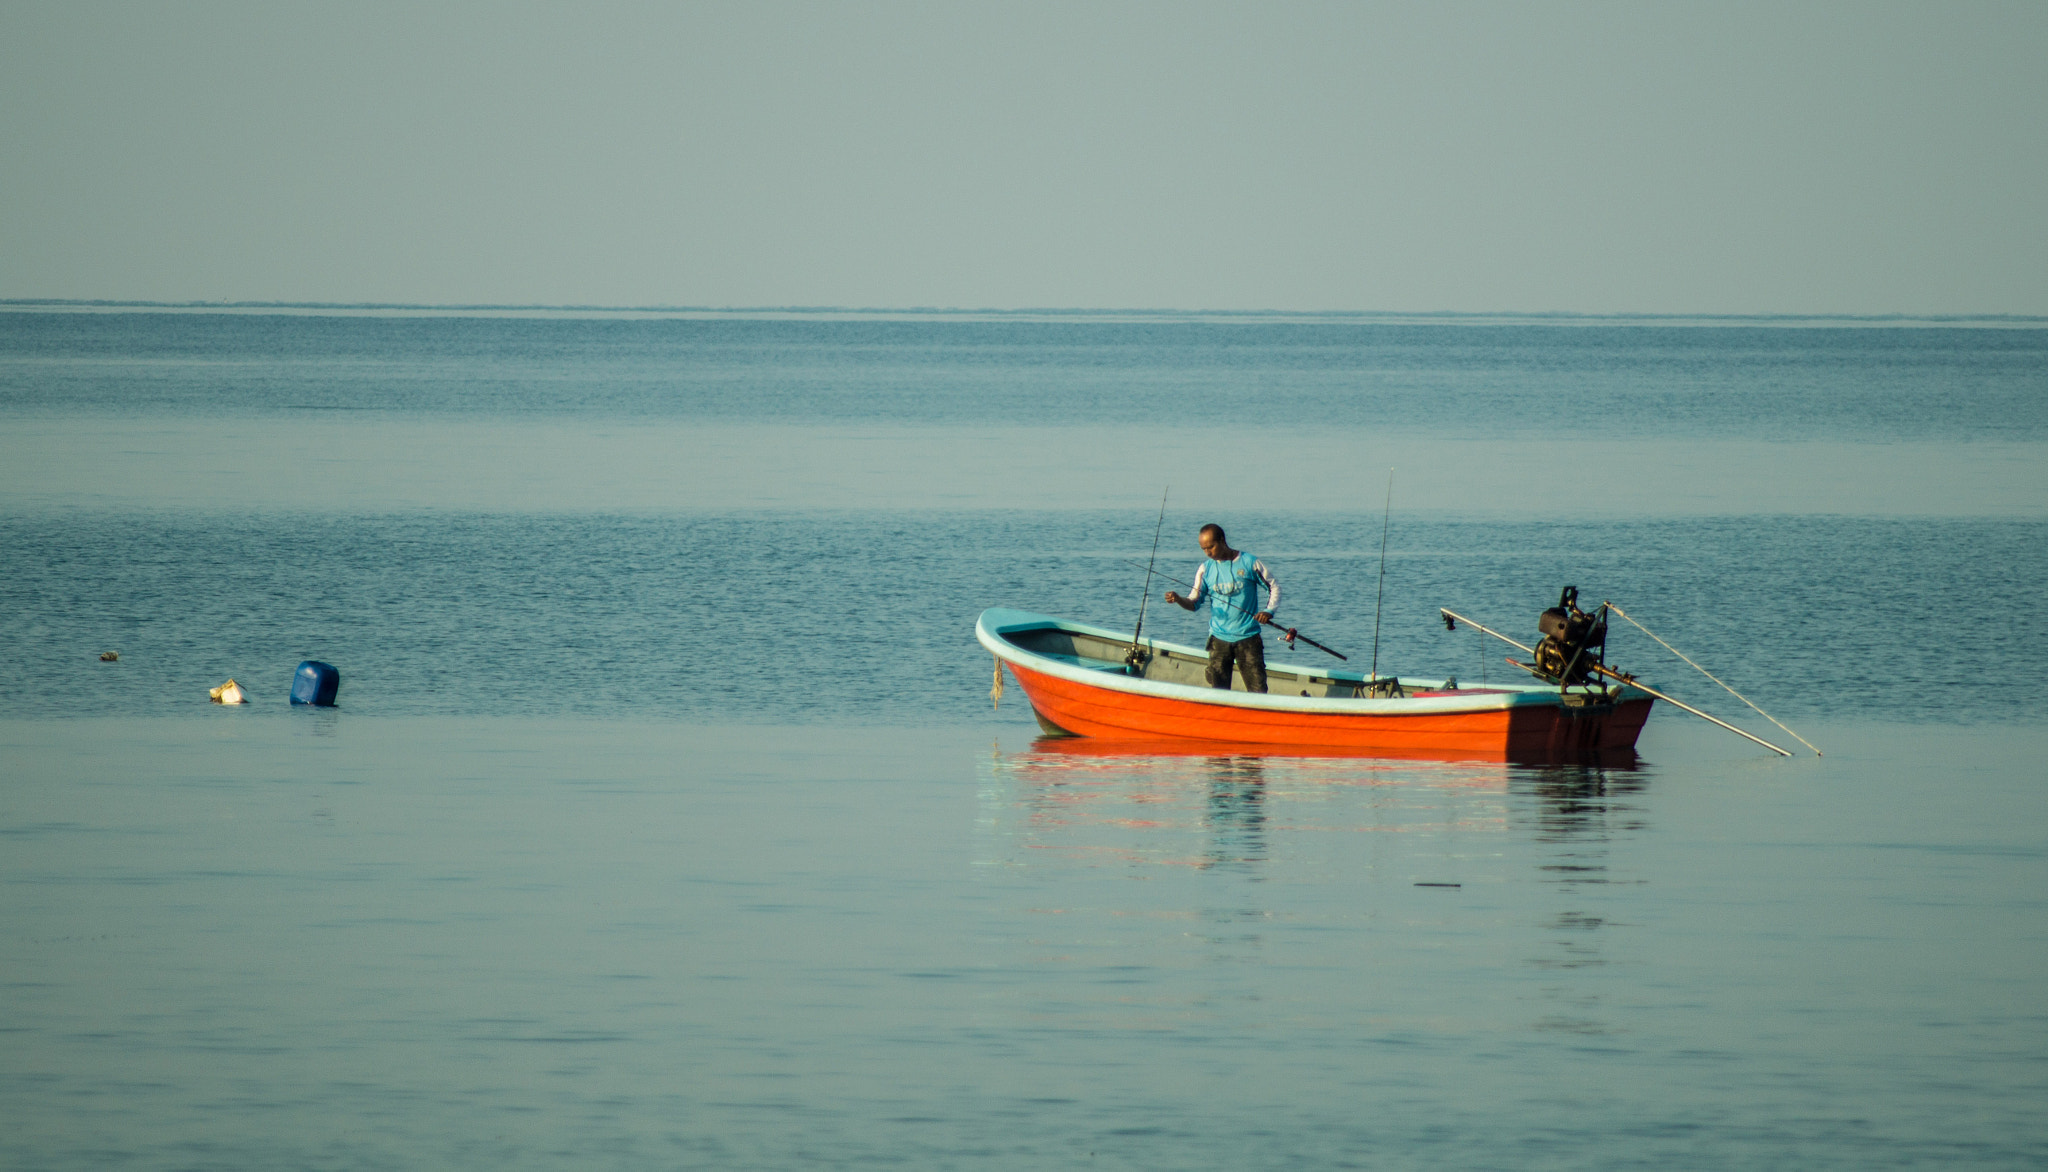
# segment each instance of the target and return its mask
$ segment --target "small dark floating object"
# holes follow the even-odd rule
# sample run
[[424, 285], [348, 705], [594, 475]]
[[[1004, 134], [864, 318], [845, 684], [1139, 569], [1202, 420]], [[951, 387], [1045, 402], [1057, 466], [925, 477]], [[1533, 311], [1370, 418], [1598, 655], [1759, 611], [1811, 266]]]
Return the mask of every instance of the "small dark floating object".
[[1431, 882], [1417, 882], [1413, 886], [1422, 887], [1451, 888], [1459, 888], [1463, 885], [1459, 883]]
[[291, 705], [334, 706], [340, 679], [338, 669], [327, 663], [308, 660], [300, 664], [295, 675], [290, 695]]
[[113, 651], [106, 651], [99, 655], [100, 662], [113, 662], [118, 661], [119, 657], [118, 653]]

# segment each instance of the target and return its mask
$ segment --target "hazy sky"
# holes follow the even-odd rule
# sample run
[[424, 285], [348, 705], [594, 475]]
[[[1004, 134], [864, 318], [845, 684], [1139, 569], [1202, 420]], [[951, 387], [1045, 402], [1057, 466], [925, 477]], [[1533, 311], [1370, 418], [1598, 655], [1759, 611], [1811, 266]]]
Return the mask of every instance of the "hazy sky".
[[1132, 4], [337, 5], [0, 3], [0, 297], [726, 305], [1125, 307], [1608, 312], [2048, 313], [2048, 4]]

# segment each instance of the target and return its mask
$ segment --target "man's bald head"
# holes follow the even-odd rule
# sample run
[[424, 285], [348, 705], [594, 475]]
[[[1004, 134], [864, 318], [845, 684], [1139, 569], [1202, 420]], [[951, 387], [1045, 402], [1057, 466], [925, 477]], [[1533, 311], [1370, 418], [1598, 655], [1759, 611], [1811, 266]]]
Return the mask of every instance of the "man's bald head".
[[1216, 560], [1227, 561], [1233, 560], [1238, 554], [1228, 545], [1222, 526], [1212, 523], [1203, 526], [1198, 532], [1198, 543], [1206, 556]]

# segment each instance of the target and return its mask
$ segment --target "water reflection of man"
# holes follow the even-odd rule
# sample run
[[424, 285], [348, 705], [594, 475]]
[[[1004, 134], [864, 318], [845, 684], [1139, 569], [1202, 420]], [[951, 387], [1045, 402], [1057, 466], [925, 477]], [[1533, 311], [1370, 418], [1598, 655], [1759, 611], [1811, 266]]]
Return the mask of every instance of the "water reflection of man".
[[1206, 762], [1211, 776], [1206, 820], [1214, 836], [1209, 854], [1209, 865], [1260, 863], [1265, 858], [1264, 767], [1259, 757], [1213, 757]]
[[[1212, 523], [1201, 527], [1197, 540], [1206, 558], [1194, 576], [1191, 594], [1184, 596], [1169, 589], [1163, 600], [1193, 612], [1206, 600], [1210, 603], [1209, 662], [1205, 674], [1206, 683], [1213, 688], [1230, 689], [1233, 665], [1247, 692], [1262, 693], [1267, 691], [1261, 623], [1270, 621], [1280, 601], [1280, 586], [1260, 559], [1229, 547], [1222, 526]], [[1268, 594], [1263, 609], [1259, 604], [1258, 592], [1262, 587]]]

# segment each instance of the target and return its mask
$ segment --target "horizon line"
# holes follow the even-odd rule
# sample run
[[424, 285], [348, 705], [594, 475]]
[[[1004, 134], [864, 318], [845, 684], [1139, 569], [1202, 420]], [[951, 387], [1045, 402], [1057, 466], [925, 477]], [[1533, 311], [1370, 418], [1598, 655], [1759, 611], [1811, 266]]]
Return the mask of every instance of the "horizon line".
[[1960, 323], [1981, 322], [2048, 324], [2048, 315], [2012, 313], [1829, 313], [1764, 312], [1760, 313], [1538, 310], [1315, 310], [1190, 308], [855, 306], [810, 305], [746, 306], [540, 303], [228, 300], [187, 300], [47, 298], [0, 298], [0, 308], [20, 309], [329, 310], [361, 312], [524, 313], [764, 315], [961, 316], [1029, 317], [1033, 316], [1174, 317], [1520, 319], [1571, 321], [1839, 322], [1869, 324], [1908, 322]]

